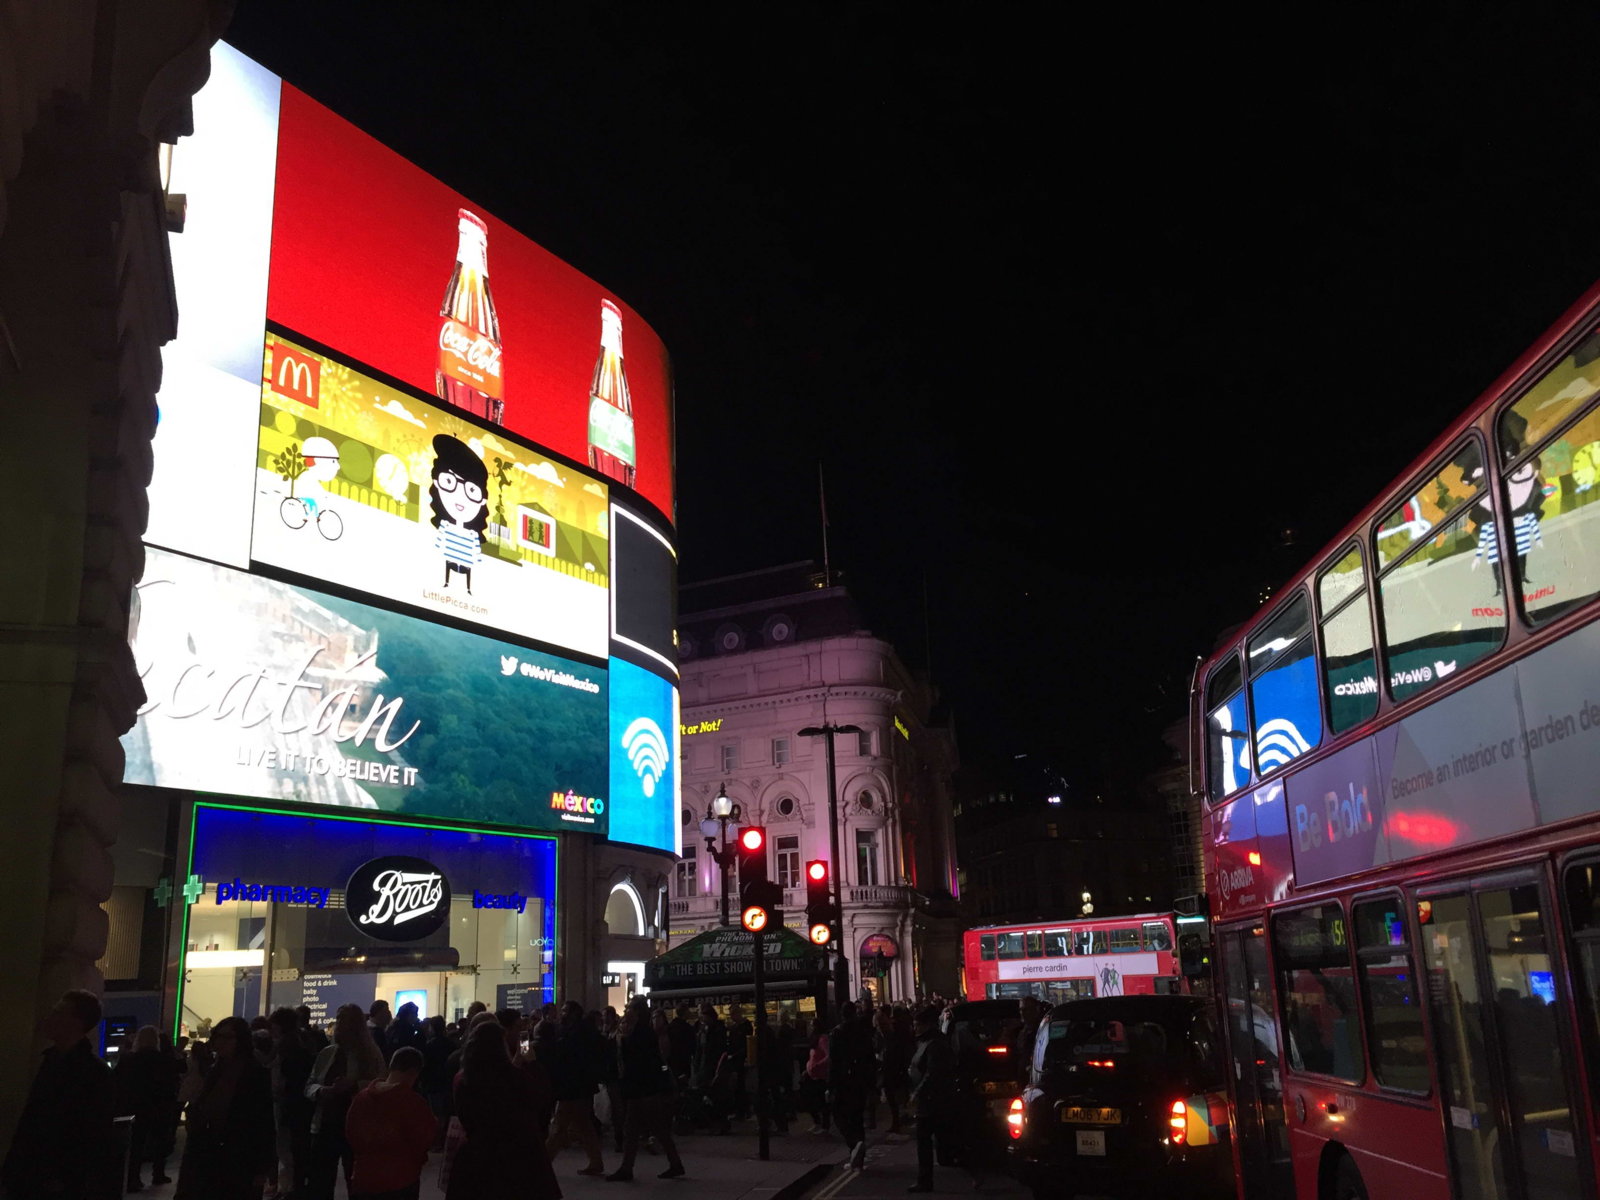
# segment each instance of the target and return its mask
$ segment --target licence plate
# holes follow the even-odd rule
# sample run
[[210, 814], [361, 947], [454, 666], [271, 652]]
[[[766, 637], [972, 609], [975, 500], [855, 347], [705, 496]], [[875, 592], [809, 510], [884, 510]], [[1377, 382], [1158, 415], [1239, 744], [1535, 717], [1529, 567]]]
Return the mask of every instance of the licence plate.
[[1062, 1119], [1065, 1123], [1116, 1125], [1121, 1123], [1120, 1109], [1114, 1108], [1069, 1106], [1062, 1109]]
[[1003, 1081], [984, 1081], [981, 1085], [981, 1090], [984, 1095], [991, 1095], [1007, 1091], [1010, 1085]]
[[1076, 1134], [1076, 1150], [1079, 1155], [1090, 1156], [1106, 1156], [1106, 1136], [1104, 1130], [1078, 1130]]

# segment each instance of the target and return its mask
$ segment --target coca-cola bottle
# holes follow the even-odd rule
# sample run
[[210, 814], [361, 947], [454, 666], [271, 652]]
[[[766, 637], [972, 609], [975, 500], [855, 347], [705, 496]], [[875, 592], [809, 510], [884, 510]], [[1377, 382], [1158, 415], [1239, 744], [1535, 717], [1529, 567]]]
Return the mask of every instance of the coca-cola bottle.
[[458, 212], [459, 239], [455, 265], [440, 309], [439, 362], [436, 378], [436, 392], [443, 400], [497, 423], [503, 423], [503, 391], [500, 330], [487, 272], [487, 227], [480, 217], [462, 208]]
[[636, 471], [635, 435], [630, 393], [624, 370], [621, 313], [613, 302], [601, 300], [601, 346], [591, 385], [588, 426], [589, 462], [598, 472], [631, 488], [635, 485]]

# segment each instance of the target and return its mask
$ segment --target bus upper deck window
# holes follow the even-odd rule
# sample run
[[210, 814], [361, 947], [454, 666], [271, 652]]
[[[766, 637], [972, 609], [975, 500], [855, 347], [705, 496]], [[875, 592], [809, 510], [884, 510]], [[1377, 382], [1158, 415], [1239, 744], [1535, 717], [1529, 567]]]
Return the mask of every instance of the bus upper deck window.
[[1206, 715], [1205, 730], [1207, 753], [1208, 795], [1214, 802], [1250, 783], [1251, 776], [1249, 739], [1244, 701], [1242, 671], [1236, 651], [1218, 663], [1207, 680], [1205, 692]]

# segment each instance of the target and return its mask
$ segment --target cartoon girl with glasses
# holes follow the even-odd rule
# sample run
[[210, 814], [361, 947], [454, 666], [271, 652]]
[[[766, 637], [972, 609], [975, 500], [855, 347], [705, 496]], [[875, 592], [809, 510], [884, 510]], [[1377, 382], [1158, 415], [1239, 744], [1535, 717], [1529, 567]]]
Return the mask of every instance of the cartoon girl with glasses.
[[432, 468], [429, 494], [433, 525], [438, 531], [434, 544], [444, 558], [444, 587], [449, 588], [452, 572], [465, 576], [466, 590], [470, 596], [472, 572], [482, 558], [483, 533], [488, 523], [486, 498], [487, 468], [465, 443], [449, 435], [436, 435], [432, 442], [435, 458]]

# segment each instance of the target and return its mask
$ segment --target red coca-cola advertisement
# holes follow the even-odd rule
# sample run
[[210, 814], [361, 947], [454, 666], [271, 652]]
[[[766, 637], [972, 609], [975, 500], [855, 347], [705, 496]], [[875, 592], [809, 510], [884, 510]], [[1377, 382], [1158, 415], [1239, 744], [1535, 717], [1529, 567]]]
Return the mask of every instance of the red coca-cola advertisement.
[[611, 292], [286, 83], [281, 90], [267, 311], [267, 319], [598, 472], [611, 482], [632, 488], [669, 518], [673, 517], [670, 365], [663, 345], [642, 318]]

